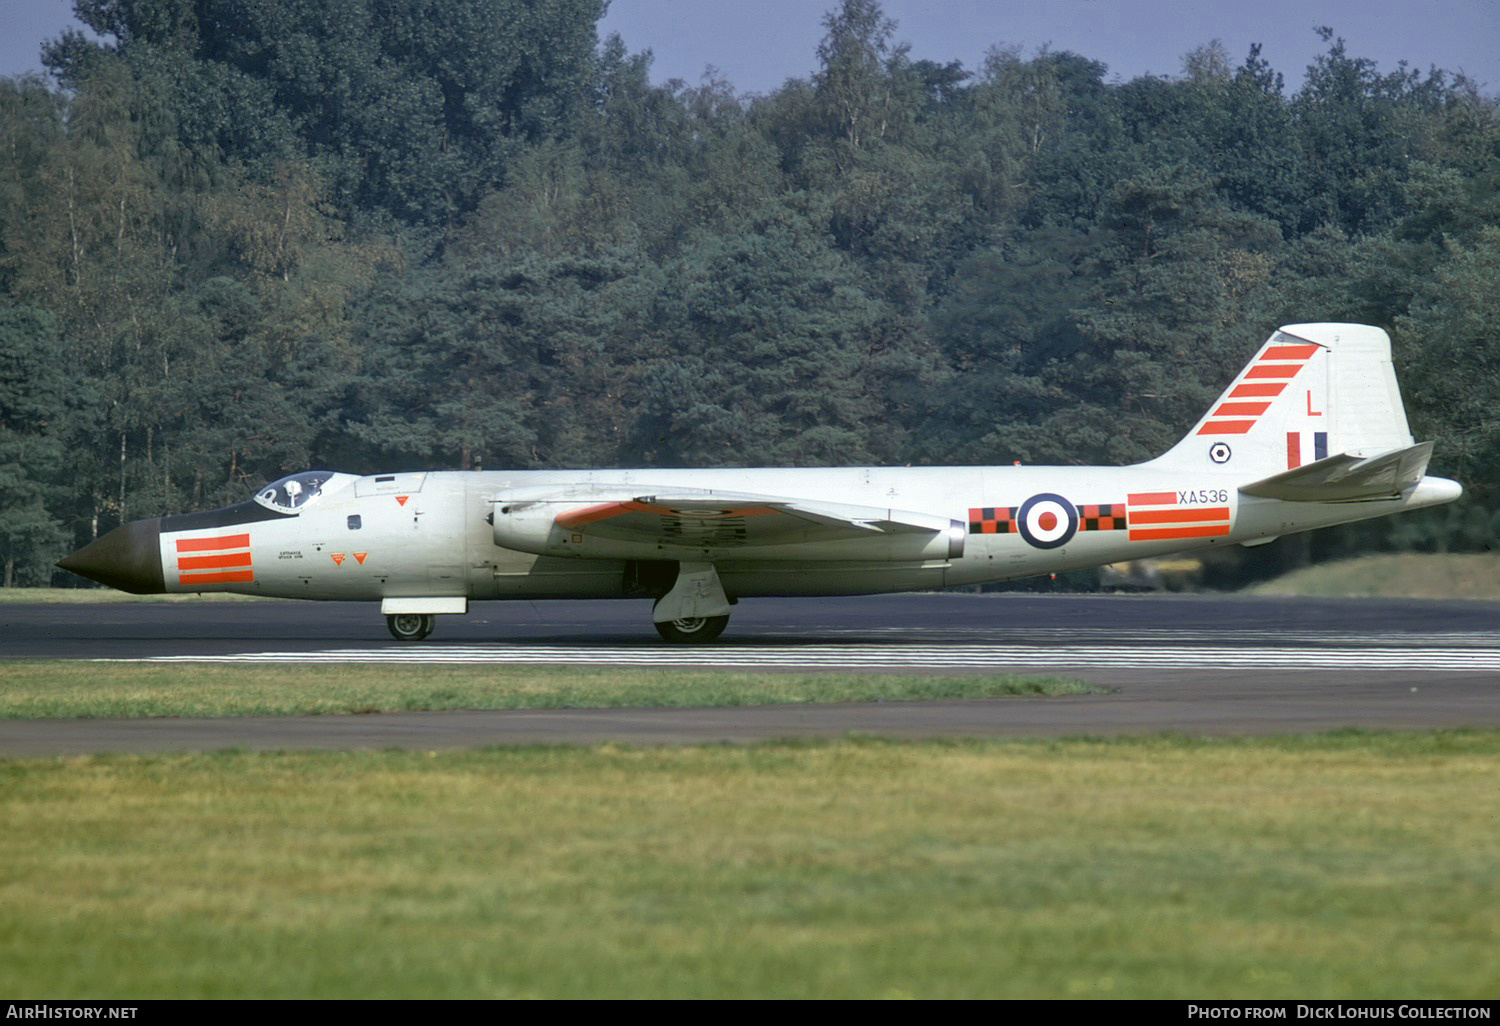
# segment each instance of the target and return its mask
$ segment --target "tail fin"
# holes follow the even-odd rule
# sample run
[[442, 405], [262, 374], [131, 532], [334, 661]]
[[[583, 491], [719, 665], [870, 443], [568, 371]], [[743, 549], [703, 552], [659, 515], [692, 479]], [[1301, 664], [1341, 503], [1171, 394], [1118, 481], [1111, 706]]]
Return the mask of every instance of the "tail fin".
[[1390, 339], [1384, 330], [1371, 326], [1335, 322], [1285, 325], [1272, 336], [1185, 438], [1150, 465], [1187, 469], [1235, 470], [1252, 479], [1278, 475], [1341, 454], [1365, 458], [1411, 448], [1413, 444], [1390, 357]]

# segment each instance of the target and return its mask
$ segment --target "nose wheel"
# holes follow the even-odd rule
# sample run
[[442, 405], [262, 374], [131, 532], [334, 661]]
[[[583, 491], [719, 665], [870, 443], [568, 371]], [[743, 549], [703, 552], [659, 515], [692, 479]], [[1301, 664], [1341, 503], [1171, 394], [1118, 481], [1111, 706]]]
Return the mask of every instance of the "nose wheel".
[[388, 629], [394, 638], [400, 641], [420, 641], [429, 636], [434, 628], [435, 616], [425, 614], [391, 614], [386, 616]]

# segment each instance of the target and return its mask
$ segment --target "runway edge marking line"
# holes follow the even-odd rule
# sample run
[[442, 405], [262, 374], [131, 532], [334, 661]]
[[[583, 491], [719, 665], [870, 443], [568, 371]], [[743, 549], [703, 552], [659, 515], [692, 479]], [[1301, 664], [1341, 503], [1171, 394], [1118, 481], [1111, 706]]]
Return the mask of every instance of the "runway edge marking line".
[[1426, 670], [1437, 671], [1500, 671], [1500, 649], [1397, 647], [1348, 649], [1157, 647], [1145, 651], [1105, 646], [1042, 647], [1038, 646], [969, 647], [957, 652], [937, 645], [898, 648], [853, 646], [739, 648], [713, 651], [611, 647], [581, 648], [554, 646], [457, 646], [405, 647], [161, 656], [91, 660], [97, 662], [259, 664], [311, 663], [326, 664], [515, 664], [798, 667], [855, 668], [877, 667], [1104, 668], [1282, 668]]

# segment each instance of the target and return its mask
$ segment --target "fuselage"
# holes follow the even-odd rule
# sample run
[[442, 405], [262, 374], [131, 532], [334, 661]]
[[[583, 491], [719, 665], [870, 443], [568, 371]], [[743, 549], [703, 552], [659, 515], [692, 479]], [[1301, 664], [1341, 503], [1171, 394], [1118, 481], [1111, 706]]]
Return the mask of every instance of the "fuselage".
[[360, 477], [327, 473], [304, 502], [254, 500], [221, 510], [135, 522], [106, 555], [117, 565], [122, 544], [138, 549], [123, 580], [90, 572], [89, 550], [108, 542], [110, 535], [70, 557], [68, 568], [129, 591], [226, 592], [289, 598], [351, 600], [624, 597], [659, 593], [664, 567], [684, 557], [670, 546], [632, 558], [544, 555], [504, 547], [496, 542], [495, 510], [509, 495], [542, 491], [626, 497], [683, 489], [778, 496], [923, 514], [956, 522], [961, 538], [940, 552], [911, 543], [909, 551], [823, 545], [781, 546], [772, 554], [740, 552], [721, 540], [709, 554], [729, 596], [826, 595], [932, 589], [1005, 580], [1202, 547], [1261, 541], [1292, 532], [1451, 501], [1460, 487], [1431, 476], [1396, 497], [1352, 503], [1287, 502], [1240, 495], [1243, 476], [1147, 465], [1125, 467], [892, 467], [395, 473]]

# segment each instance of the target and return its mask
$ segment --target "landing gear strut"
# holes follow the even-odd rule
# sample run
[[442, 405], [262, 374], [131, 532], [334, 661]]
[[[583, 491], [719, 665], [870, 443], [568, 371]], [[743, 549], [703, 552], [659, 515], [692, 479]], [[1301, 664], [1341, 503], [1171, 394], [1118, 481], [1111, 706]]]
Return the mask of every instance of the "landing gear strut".
[[660, 636], [669, 643], [688, 644], [708, 643], [718, 637], [726, 627], [731, 604], [724, 591], [715, 566], [710, 562], [680, 562], [671, 588], [653, 605], [653, 620]]
[[429, 636], [434, 628], [435, 617], [430, 614], [387, 614], [387, 626], [393, 637], [400, 641], [420, 641]]
[[726, 614], [721, 616], [690, 617], [669, 621], [656, 622], [655, 627], [662, 638], [670, 643], [691, 644], [698, 644], [710, 642], [719, 636], [727, 625], [729, 618]]

